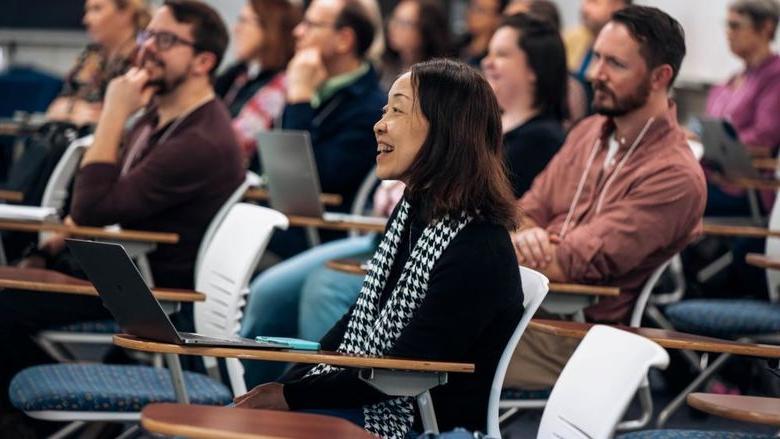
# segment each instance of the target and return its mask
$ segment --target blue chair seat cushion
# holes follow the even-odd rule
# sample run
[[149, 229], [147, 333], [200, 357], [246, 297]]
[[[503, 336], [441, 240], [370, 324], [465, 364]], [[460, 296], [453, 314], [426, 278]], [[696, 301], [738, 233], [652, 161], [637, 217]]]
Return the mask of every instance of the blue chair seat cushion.
[[773, 304], [765, 301], [751, 300], [705, 299], [696, 299], [685, 301], [667, 306], [664, 312], [669, 320], [675, 328], [680, 331], [717, 337], [733, 338], [740, 336], [780, 332], [780, 304]]
[[629, 433], [618, 436], [618, 439], [766, 439], [771, 438], [774, 436], [753, 433], [718, 431], [679, 430], [647, 430]]
[[534, 400], [543, 399], [545, 400], [549, 398], [552, 389], [534, 390], [525, 390], [521, 389], [503, 388], [501, 394], [501, 400]]
[[[145, 405], [155, 402], [177, 402], [169, 371], [164, 369], [141, 366], [90, 364], [53, 364], [33, 367], [21, 371], [14, 377], [9, 387], [9, 395], [14, 406], [23, 411], [39, 411], [48, 410], [102, 412], [140, 412]], [[184, 371], [185, 384], [191, 403], [211, 405], [225, 405], [232, 402], [232, 393], [226, 386], [204, 375]]]
[[103, 320], [99, 321], [91, 321], [81, 322], [50, 328], [49, 330], [66, 332], [100, 334], [115, 334], [120, 332], [120, 329], [117, 323], [113, 320]]

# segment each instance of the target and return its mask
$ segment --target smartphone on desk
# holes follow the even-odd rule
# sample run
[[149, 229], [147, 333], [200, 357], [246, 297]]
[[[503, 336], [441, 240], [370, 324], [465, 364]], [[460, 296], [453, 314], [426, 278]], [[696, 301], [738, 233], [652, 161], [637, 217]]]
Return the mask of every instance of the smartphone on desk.
[[257, 336], [255, 341], [273, 343], [284, 345], [289, 349], [300, 350], [305, 350], [316, 351], [320, 349], [320, 343], [312, 341], [294, 338], [262, 336]]

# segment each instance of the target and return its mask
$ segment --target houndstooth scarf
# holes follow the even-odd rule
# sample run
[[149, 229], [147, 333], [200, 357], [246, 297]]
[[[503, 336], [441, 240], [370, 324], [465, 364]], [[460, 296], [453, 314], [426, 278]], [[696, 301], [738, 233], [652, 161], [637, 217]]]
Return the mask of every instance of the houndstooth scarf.
[[[410, 204], [403, 198], [398, 213], [389, 226], [377, 250], [372, 258], [357, 301], [343, 338], [338, 348], [339, 352], [358, 355], [381, 356], [390, 351], [403, 330], [409, 323], [427, 293], [429, 277], [433, 266], [452, 240], [473, 218], [463, 212], [457, 219], [447, 216], [428, 225], [413, 248], [397, 283], [385, 305], [379, 310], [380, 297], [388, 278], [409, 214]], [[364, 407], [365, 429], [384, 438], [403, 438], [410, 429], [414, 419], [413, 399], [409, 397], [398, 397], [379, 403]], [[326, 374], [342, 368], [318, 363], [306, 376]]]

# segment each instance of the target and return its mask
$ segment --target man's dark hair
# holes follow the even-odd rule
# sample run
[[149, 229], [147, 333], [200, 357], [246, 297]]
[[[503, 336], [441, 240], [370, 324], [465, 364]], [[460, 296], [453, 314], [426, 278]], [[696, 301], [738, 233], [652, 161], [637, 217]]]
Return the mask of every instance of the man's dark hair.
[[567, 91], [568, 78], [565, 48], [559, 32], [552, 24], [547, 21], [528, 14], [521, 13], [505, 18], [499, 27], [508, 27], [517, 31], [519, 35], [517, 45], [525, 54], [527, 62], [536, 77], [536, 81], [534, 93], [534, 105], [540, 112], [554, 117], [559, 121], [564, 119], [568, 116]]
[[516, 223], [513, 192], [505, 169], [500, 112], [496, 98], [491, 88], [480, 72], [462, 63], [443, 58], [416, 64], [411, 67], [411, 81], [419, 107], [429, 126], [426, 138], [404, 177], [408, 184], [407, 193], [416, 203], [424, 220], [430, 221], [448, 214], [465, 211], [475, 217], [513, 229]]
[[373, 43], [374, 36], [376, 31], [373, 23], [368, 13], [359, 1], [355, 0], [346, 0], [334, 23], [336, 29], [348, 28], [352, 30], [355, 36], [355, 45], [354, 50], [357, 57], [361, 59], [365, 57], [366, 53]]
[[629, 6], [614, 13], [610, 21], [624, 25], [632, 36], [640, 45], [640, 52], [649, 69], [653, 69], [662, 65], [667, 64], [671, 66], [673, 73], [669, 86], [673, 83], [679, 72], [686, 50], [684, 30], [679, 22], [658, 8], [642, 6]]
[[209, 73], [213, 76], [221, 62], [228, 44], [229, 38], [225, 24], [217, 12], [209, 6], [199, 1], [191, 0], [166, 0], [164, 6], [170, 9], [176, 21], [191, 25], [194, 44], [194, 49], [198, 52], [209, 52], [215, 55], [217, 61]]

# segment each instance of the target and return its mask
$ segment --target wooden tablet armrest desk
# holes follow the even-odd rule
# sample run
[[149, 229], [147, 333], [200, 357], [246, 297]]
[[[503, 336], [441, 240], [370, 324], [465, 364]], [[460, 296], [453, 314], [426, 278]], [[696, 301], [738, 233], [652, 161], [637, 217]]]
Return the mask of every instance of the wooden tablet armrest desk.
[[[244, 199], [249, 201], [260, 202], [269, 201], [269, 193], [267, 189], [258, 187], [251, 187], [244, 193]], [[343, 200], [341, 196], [337, 194], [322, 193], [320, 196], [321, 203], [325, 206], [337, 206], [341, 205]]]
[[141, 424], [147, 431], [168, 436], [209, 439], [215, 438], [228, 439], [269, 439], [273, 438], [298, 439], [323, 438], [356, 439], [377, 439], [375, 436], [347, 420], [334, 417], [297, 412], [248, 409], [228, 407], [157, 403], [153, 403], [144, 407], [141, 414]]
[[7, 190], [0, 190], [0, 201], [20, 202], [24, 200], [24, 195], [22, 192]]
[[[636, 334], [652, 340], [664, 348], [688, 350], [758, 357], [774, 359], [780, 358], [780, 346], [751, 343], [744, 343], [654, 328], [635, 328], [622, 325], [610, 325], [622, 330]], [[547, 333], [565, 337], [582, 338], [594, 324], [577, 322], [537, 319], [532, 319], [528, 327]]]
[[474, 365], [467, 363], [444, 362], [387, 357], [368, 357], [347, 355], [336, 352], [320, 351], [302, 351], [271, 349], [258, 349], [223, 347], [201, 347], [187, 346], [151, 341], [124, 334], [118, 334], [113, 337], [114, 344], [127, 349], [166, 354], [178, 402], [189, 403], [177, 355], [192, 355], [216, 357], [315, 364], [323, 363], [337, 366], [361, 369], [359, 378], [388, 395], [395, 396], [412, 396], [416, 398], [425, 431], [438, 432], [435, 414], [429, 389], [446, 383], [448, 372], [463, 373], [474, 373]]

